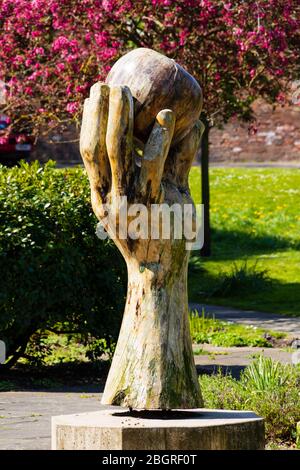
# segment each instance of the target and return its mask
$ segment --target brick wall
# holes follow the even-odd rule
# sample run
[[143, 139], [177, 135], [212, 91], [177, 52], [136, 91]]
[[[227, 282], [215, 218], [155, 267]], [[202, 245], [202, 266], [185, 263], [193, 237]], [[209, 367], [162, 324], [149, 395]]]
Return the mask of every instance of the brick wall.
[[247, 124], [242, 125], [238, 122], [233, 121], [225, 125], [223, 129], [219, 129], [213, 128], [210, 133], [211, 153], [211, 160], [216, 162], [229, 161], [235, 162], [248, 161], [264, 162], [265, 161], [273, 161], [300, 162], [300, 106], [296, 105], [287, 107], [278, 107], [274, 112], [271, 106], [261, 101], [257, 101], [254, 105], [254, 109], [257, 119], [257, 133], [253, 135], [249, 135]]

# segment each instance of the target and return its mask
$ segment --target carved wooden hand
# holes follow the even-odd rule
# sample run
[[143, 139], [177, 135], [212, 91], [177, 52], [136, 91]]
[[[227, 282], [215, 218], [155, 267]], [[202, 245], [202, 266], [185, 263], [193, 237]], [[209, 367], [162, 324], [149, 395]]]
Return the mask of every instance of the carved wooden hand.
[[[186, 248], [186, 239], [176, 239], [171, 231], [170, 239], [125, 239], [118, 237], [114, 240], [124, 257], [128, 268], [128, 288], [126, 305], [120, 335], [103, 396], [102, 403], [127, 406], [138, 409], [196, 408], [203, 405], [194, 364], [189, 329], [187, 295], [187, 269], [189, 254]], [[96, 83], [91, 89], [89, 98], [85, 101], [80, 140], [80, 150], [90, 182], [92, 207], [98, 219], [105, 220], [105, 205], [109, 204], [110, 211], [118, 211], [117, 202], [121, 196], [127, 196], [129, 204], [142, 203], [150, 210], [151, 204], [158, 203], [175, 204], [192, 204], [188, 183], [188, 176], [193, 159], [198, 149], [204, 126], [199, 121], [184, 139], [174, 148], [170, 149], [175, 123], [174, 113], [170, 110], [163, 110], [158, 113], [154, 126], [146, 143], [140, 165], [136, 164], [133, 148], [134, 106], [129, 88]], [[107, 223], [105, 229], [111, 234], [112, 228]]]

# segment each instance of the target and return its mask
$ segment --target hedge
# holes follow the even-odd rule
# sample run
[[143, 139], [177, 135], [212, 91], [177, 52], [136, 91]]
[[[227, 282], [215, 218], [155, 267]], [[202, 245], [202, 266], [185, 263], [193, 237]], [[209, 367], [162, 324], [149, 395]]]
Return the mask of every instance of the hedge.
[[54, 163], [50, 162], [42, 167], [37, 162], [30, 164], [22, 163], [20, 167], [7, 168], [0, 165], [0, 339], [5, 341], [7, 350], [7, 366], [14, 364], [19, 357], [25, 354], [28, 342], [37, 331], [46, 330], [77, 332], [96, 338], [117, 338], [124, 301], [126, 276], [124, 263], [121, 256], [111, 241], [101, 241], [95, 236], [96, 220], [91, 208], [88, 182], [85, 172], [81, 167], [66, 169], [56, 169]]

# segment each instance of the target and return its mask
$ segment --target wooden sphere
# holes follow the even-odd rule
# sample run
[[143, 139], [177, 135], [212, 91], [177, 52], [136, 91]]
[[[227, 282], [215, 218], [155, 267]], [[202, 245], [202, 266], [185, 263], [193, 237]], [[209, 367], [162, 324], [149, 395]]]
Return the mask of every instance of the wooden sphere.
[[173, 60], [153, 50], [145, 48], [137, 48], [122, 57], [114, 64], [107, 77], [106, 83], [110, 85], [125, 85], [129, 87], [133, 96], [135, 105], [135, 119], [134, 136], [144, 143], [148, 137], [154, 123], [157, 113], [163, 109], [170, 109], [176, 114], [176, 122], [172, 146], [180, 141], [191, 129], [199, 118], [202, 107], [202, 91], [197, 81], [185, 70]]

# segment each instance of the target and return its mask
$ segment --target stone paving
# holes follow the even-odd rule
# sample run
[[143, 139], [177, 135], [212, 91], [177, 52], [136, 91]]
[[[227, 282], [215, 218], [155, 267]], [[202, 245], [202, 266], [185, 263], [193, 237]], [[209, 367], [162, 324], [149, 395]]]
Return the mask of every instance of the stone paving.
[[86, 393], [83, 389], [82, 393], [42, 392], [31, 391], [21, 392], [0, 392], [0, 450], [25, 450], [50, 449], [51, 443], [51, 416], [55, 415], [68, 414], [90, 411], [95, 411], [104, 408], [100, 403], [101, 393]]
[[200, 350], [201, 354], [194, 356], [197, 370], [199, 375], [204, 373], [209, 374], [217, 373], [221, 369], [222, 373], [225, 374], [229, 373], [235, 378], [239, 378], [244, 368], [252, 362], [255, 356], [261, 354], [274, 360], [287, 364], [292, 364], [292, 352], [286, 349], [277, 348], [241, 347], [230, 347], [226, 348], [222, 347], [217, 347], [209, 345], [194, 345], [194, 351]]

